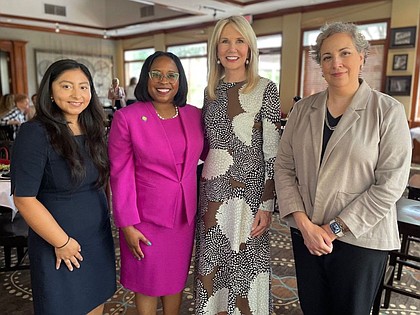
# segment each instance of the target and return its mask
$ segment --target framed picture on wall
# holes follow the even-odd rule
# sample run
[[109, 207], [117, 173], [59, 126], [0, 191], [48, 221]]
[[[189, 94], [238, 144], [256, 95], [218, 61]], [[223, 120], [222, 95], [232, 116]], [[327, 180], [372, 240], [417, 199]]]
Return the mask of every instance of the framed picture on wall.
[[395, 54], [393, 57], [392, 71], [393, 70], [407, 70], [408, 54]]
[[104, 55], [91, 55], [74, 52], [66, 52], [35, 50], [35, 55], [37, 78], [37, 84], [39, 85], [45, 72], [50, 65], [55, 61], [66, 58], [73, 59], [85, 65], [90, 70], [97, 93], [102, 102], [107, 102], [107, 94], [112, 82], [113, 68], [113, 61], [112, 56]]
[[412, 47], [414, 47], [415, 43], [416, 27], [405, 27], [403, 28], [395, 28], [391, 29], [391, 41], [390, 48]]
[[393, 96], [408, 96], [410, 95], [411, 85], [411, 76], [388, 76], [387, 79], [386, 89], [386, 93]]

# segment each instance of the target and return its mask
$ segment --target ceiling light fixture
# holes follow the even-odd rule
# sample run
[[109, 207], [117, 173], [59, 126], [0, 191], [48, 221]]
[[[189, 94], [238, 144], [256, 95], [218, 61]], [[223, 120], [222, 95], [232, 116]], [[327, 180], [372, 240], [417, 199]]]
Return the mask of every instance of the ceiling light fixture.
[[202, 8], [211, 10], [215, 11], [213, 13], [213, 18], [215, 19], [217, 15], [217, 12], [225, 12], [225, 10], [219, 9], [214, 7], [208, 6], [202, 6]]

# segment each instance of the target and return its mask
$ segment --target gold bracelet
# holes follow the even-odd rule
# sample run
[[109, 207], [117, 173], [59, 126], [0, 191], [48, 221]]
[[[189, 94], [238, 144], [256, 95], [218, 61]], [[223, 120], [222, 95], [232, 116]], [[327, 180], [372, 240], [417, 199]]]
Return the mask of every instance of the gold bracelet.
[[56, 249], [60, 249], [66, 246], [70, 241], [71, 237], [69, 235], [68, 238], [65, 244], [59, 247], [56, 247]]

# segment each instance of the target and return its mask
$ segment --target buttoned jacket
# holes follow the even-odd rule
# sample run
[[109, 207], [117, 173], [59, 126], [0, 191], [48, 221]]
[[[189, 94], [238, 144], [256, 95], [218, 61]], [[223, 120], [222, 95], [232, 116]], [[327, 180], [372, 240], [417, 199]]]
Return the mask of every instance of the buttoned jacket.
[[201, 110], [190, 105], [179, 107], [179, 117], [185, 134], [186, 148], [184, 164], [182, 172], [178, 172], [172, 146], [176, 146], [176, 143], [170, 143], [163, 126], [163, 122], [157, 115], [151, 102], [137, 102], [115, 112], [109, 135], [109, 154], [111, 166], [111, 183], [113, 210], [115, 222], [118, 227], [122, 227], [134, 225], [144, 221], [171, 228], [174, 224], [175, 216], [178, 211], [185, 211], [187, 219], [190, 224], [194, 222], [197, 209], [197, 164], [203, 148], [203, 129], [201, 115]]
[[328, 90], [303, 99], [295, 105], [286, 125], [280, 144], [275, 164], [275, 181], [281, 217], [292, 226], [296, 227], [292, 214], [297, 211], [304, 211], [311, 221], [319, 226], [325, 224], [338, 215], [351, 230], [345, 236], [340, 238], [341, 241], [367, 248], [386, 250], [398, 249], [400, 245], [397, 224], [396, 202], [401, 196], [407, 184], [410, 166], [412, 145], [407, 121], [403, 105], [390, 96], [371, 89], [362, 79], [360, 86], [333, 133], [326, 147], [324, 155], [321, 161], [322, 140]]

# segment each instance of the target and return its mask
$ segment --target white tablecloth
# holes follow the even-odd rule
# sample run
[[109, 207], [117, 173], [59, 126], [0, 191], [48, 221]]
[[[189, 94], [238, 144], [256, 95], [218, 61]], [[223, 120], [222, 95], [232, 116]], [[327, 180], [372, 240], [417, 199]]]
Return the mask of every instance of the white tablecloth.
[[11, 185], [10, 180], [8, 180], [0, 179], [0, 205], [6, 207], [11, 208], [12, 210], [12, 219], [13, 219], [18, 211], [14, 204], [13, 200], [13, 196], [11, 196]]
[[416, 128], [411, 128], [410, 131], [411, 136], [412, 140], [416, 140], [420, 142], [420, 127], [414, 127]]

